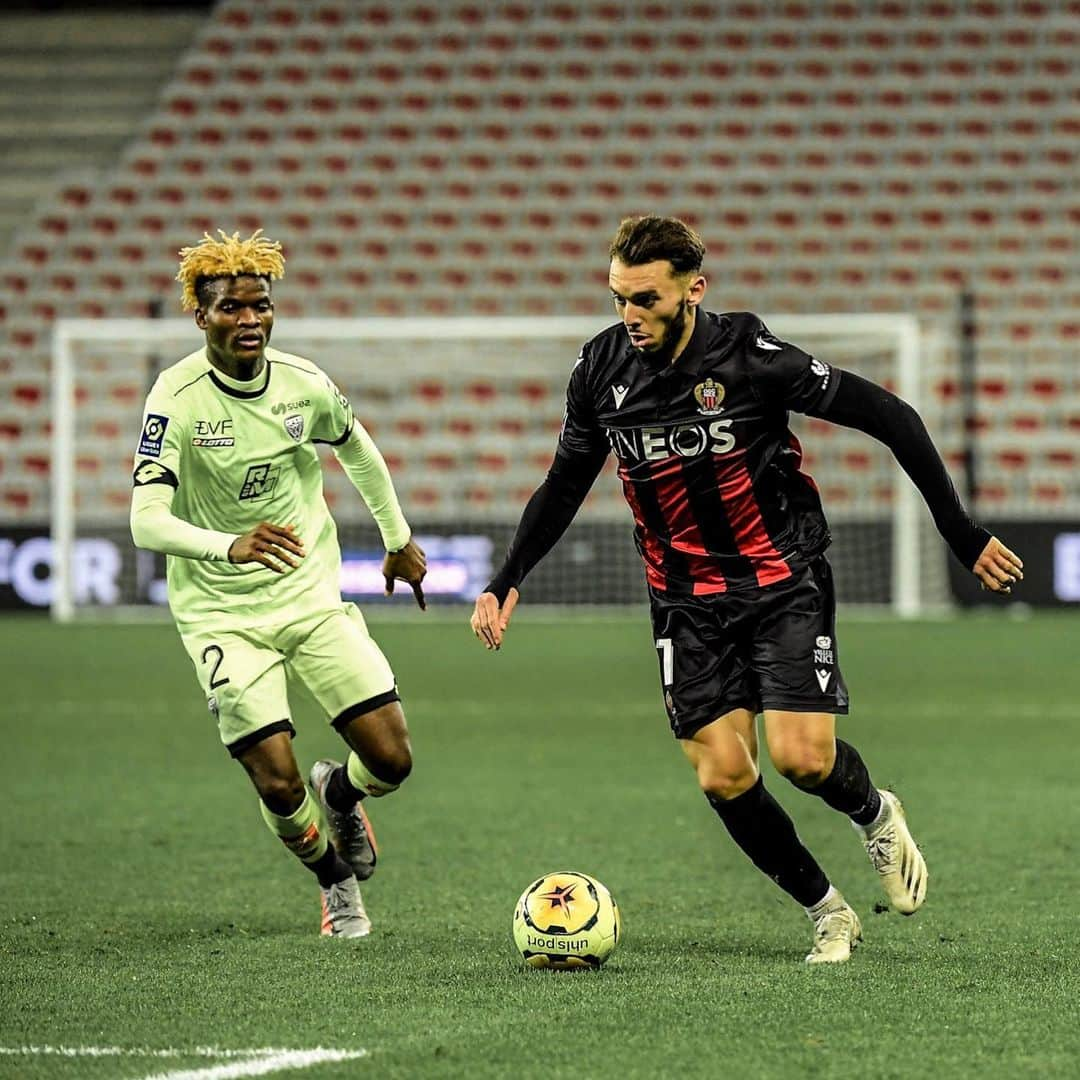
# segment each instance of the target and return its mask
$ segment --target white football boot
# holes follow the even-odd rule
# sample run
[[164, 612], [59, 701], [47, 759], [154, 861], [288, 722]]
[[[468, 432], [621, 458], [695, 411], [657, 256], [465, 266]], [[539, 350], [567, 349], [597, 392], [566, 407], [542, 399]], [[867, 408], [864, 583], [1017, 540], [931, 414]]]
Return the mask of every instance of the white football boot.
[[351, 876], [345, 880], [327, 887], [320, 887], [322, 906], [321, 935], [326, 936], [348, 938], [357, 938], [366, 936], [371, 932], [372, 924], [366, 913], [361, 896], [358, 882]]
[[879, 790], [883, 805], [883, 810], [878, 821], [869, 826], [854, 826], [862, 838], [869, 857], [879, 875], [882, 885], [892, 907], [904, 915], [911, 915], [921, 907], [926, 897], [928, 873], [925, 861], [909, 831], [901, 802], [891, 791]]
[[842, 963], [848, 961], [853, 950], [862, 939], [861, 923], [857, 915], [837, 891], [827, 906], [812, 918], [814, 925], [814, 941], [812, 950], [805, 958], [806, 964], [825, 964]]

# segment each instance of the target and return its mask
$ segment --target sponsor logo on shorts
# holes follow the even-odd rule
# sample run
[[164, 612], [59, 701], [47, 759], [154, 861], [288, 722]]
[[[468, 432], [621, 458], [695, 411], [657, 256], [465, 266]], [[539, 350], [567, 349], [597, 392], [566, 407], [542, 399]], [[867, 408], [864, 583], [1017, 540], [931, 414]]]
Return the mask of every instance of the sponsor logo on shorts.
[[162, 415], [152, 413], [147, 415], [142, 432], [138, 449], [139, 454], [155, 457], [160, 456], [167, 427], [170, 419]]
[[249, 467], [243, 484], [238, 497], [240, 501], [258, 501], [268, 499], [272, 496], [279, 477], [280, 467], [265, 463]]
[[835, 663], [833, 644], [831, 637], [827, 635], [821, 635], [816, 638], [815, 647], [813, 651], [814, 673], [822, 693], [826, 693], [833, 675], [832, 667]]
[[219, 716], [219, 703], [216, 694], [211, 694], [207, 700], [208, 709], [216, 720]]

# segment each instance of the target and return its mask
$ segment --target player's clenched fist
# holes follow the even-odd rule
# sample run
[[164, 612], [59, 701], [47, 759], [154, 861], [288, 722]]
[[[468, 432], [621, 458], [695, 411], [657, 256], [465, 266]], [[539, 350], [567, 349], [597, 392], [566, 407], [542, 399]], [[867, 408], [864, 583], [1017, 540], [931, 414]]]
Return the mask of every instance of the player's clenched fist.
[[519, 591], [515, 588], [511, 587], [501, 608], [496, 596], [489, 592], [482, 593], [476, 600], [470, 623], [474, 635], [482, 641], [487, 649], [499, 649], [509, 624], [512, 612], [519, 598]]
[[984, 589], [1006, 594], [1010, 593], [1012, 585], [1023, 579], [1023, 564], [1019, 557], [1002, 544], [996, 537], [991, 537], [972, 570]]
[[228, 551], [229, 561], [234, 564], [259, 563], [278, 573], [284, 573], [286, 567], [296, 568], [305, 554], [303, 543], [291, 525], [285, 526], [262, 522], [250, 531], [234, 540]]

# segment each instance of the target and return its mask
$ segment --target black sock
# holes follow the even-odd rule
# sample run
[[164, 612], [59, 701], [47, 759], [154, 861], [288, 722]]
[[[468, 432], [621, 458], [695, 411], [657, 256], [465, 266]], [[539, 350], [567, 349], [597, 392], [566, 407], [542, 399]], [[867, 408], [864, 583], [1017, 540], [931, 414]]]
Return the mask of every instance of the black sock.
[[881, 807], [881, 798], [873, 784], [867, 769], [856, 749], [840, 739], [836, 739], [836, 758], [833, 770], [818, 787], [803, 789], [821, 798], [829, 806], [849, 816], [856, 824], [864, 826], [874, 821]]
[[321, 887], [325, 888], [342, 881], [353, 875], [351, 867], [337, 853], [332, 843], [328, 842], [327, 849], [323, 856], [313, 862], [304, 864], [315, 874]]
[[747, 791], [730, 800], [725, 800], [706, 792], [706, 797], [735, 841], [757, 867], [804, 907], [809, 907], [821, 901], [828, 891], [830, 883], [821, 868], [799, 839], [791, 820], [783, 809], [766, 790], [760, 775], [755, 784]]
[[349, 780], [346, 765], [341, 765], [334, 770], [326, 786], [325, 796], [327, 804], [332, 808], [342, 813], [348, 813], [358, 801], [364, 798], [366, 793], [357, 790]]

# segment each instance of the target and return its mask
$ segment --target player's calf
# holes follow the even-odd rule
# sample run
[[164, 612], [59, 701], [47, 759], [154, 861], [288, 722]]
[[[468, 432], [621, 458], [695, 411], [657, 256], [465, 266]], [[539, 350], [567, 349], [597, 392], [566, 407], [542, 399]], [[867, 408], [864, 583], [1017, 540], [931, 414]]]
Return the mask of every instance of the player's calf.
[[802, 767], [777, 762], [777, 767], [800, 788], [822, 799], [829, 806], [847, 815], [856, 825], [865, 826], [876, 818], [881, 808], [881, 799], [871, 780], [867, 767], [856, 749], [842, 740], [835, 739], [835, 759], [830, 769]]
[[802, 843], [789, 816], [765, 788], [759, 776], [755, 783], [746, 791], [731, 799], [724, 799], [706, 791], [706, 797], [736, 843], [758, 868], [801, 905], [808, 909], [828, 893], [830, 886], [828, 879], [812, 855]]
[[291, 813], [285, 814], [275, 813], [260, 796], [260, 809], [264, 820], [270, 830], [317, 878], [321, 887], [328, 888], [352, 876], [352, 869], [340, 856], [331, 842], [319, 805], [303, 787], [303, 798], [298, 808]]

